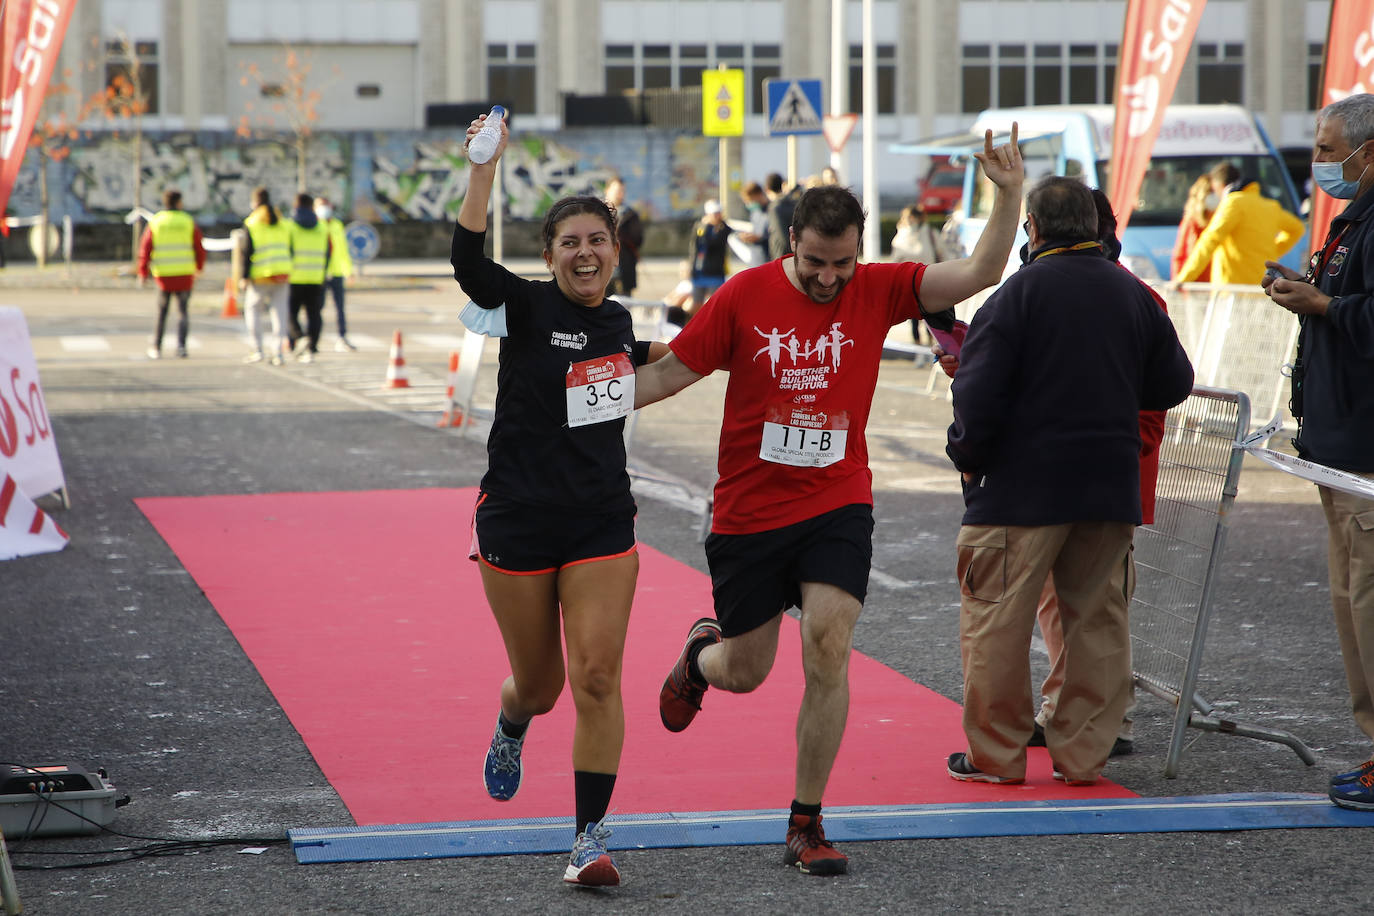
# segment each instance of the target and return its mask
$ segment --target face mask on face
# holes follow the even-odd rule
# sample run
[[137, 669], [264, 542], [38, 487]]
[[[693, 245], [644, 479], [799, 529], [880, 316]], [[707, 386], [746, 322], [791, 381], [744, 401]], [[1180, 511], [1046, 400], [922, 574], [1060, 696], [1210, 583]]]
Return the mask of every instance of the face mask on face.
[[332, 209], [327, 207], [319, 207], [314, 211], [318, 219], [322, 221], [326, 221], [330, 219], [332, 215]]
[[1218, 207], [1220, 201], [1218, 195], [1214, 192], [1213, 192], [1206, 195], [1204, 199], [1204, 207], [1206, 210], [1213, 211]]
[[1351, 199], [1355, 197], [1359, 187], [1359, 183], [1368, 167], [1360, 172], [1360, 177], [1355, 180], [1346, 180], [1343, 176], [1343, 166], [1361, 150], [1365, 144], [1361, 143], [1352, 153], [1339, 163], [1329, 162], [1312, 162], [1311, 172], [1314, 182], [1327, 194], [1338, 199]]

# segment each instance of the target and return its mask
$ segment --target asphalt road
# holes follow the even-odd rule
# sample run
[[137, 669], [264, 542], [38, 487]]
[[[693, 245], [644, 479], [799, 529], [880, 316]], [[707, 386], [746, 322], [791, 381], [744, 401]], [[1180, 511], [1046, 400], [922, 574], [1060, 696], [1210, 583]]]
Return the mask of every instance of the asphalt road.
[[[66, 760], [104, 768], [130, 801], [112, 827], [140, 837], [279, 837], [287, 827], [348, 825], [350, 817], [256, 672], [190, 576], [132, 502], [139, 496], [475, 486], [486, 463], [481, 438], [435, 427], [460, 298], [449, 280], [397, 278], [354, 290], [350, 312], [359, 353], [324, 353], [313, 367], [244, 365], [241, 323], [223, 319], [212, 283], [194, 299], [191, 358], [146, 360], [152, 291], [132, 291], [111, 273], [43, 287], [6, 277], [0, 302], [25, 309], [72, 499], [55, 517], [73, 538], [64, 552], [0, 563], [0, 760]], [[1235, 913], [1368, 913], [1372, 897], [1356, 829], [1307, 830], [849, 843], [850, 875], [820, 880], [783, 868], [781, 846], [625, 852], [618, 856], [625, 884], [614, 891], [588, 892], [561, 885], [562, 856], [540, 856], [301, 866], [283, 844], [250, 856], [245, 843], [97, 868], [18, 871], [25, 912], [33, 914], [428, 914], [465, 912], [764, 913], [816, 912]], [[1176, 780], [1161, 775], [1172, 709], [1143, 697], [1137, 723], [1137, 754], [1111, 762], [1107, 775], [1146, 797], [1268, 791], [1324, 792], [1329, 773], [1368, 757], [1368, 743], [1351, 721], [1325, 581], [1325, 529], [1312, 487], [1248, 463], [1231, 526], [1199, 690], [1231, 716], [1290, 729], [1315, 749], [1319, 765], [1308, 768], [1286, 747], [1193, 731]], [[856, 636], [857, 648], [950, 698], [960, 694], [954, 543], [961, 507], [955, 478], [941, 452], [949, 405], [924, 393], [925, 374], [898, 360], [883, 367], [869, 432], [877, 505], [874, 582]], [[632, 462], [650, 481], [639, 489], [641, 540], [704, 571], [696, 508], [711, 482], [723, 378], [711, 377], [677, 398], [672, 409], [645, 410], [635, 431]], [[143, 840], [101, 836], [13, 844], [19, 866], [77, 864]], [[391, 332], [403, 328], [414, 391], [401, 396], [380, 393]], [[494, 369], [485, 367], [477, 403], [491, 404]], [[779, 786], [758, 807], [785, 806], [791, 786]], [[85, 856], [34, 855], [45, 850], [80, 850]], [[434, 761], [440, 768], [467, 768], [471, 761]], [[729, 748], [721, 748], [722, 775], [729, 774]]]

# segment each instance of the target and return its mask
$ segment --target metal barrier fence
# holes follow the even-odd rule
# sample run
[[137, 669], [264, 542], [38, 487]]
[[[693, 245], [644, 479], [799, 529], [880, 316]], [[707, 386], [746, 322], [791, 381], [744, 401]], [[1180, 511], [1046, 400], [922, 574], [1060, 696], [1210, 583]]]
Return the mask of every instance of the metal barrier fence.
[[1243, 392], [1259, 414], [1255, 419], [1263, 423], [1286, 407], [1289, 387], [1285, 369], [1293, 360], [1299, 327], [1295, 316], [1271, 302], [1263, 291], [1253, 286], [1203, 284], [1185, 284], [1179, 291], [1159, 290], [1164, 295], [1177, 333], [1195, 368], [1195, 384]]
[[[1194, 365], [1196, 385], [1243, 392], [1260, 415], [1256, 419], [1262, 423], [1286, 408], [1289, 394], [1287, 367], [1293, 360], [1299, 327], [1295, 316], [1273, 304], [1259, 287], [1189, 283], [1175, 291], [1161, 284], [1152, 284], [1165, 299], [1180, 340]], [[924, 388], [929, 395], [949, 398], [949, 380], [938, 366], [932, 366]], [[992, 291], [988, 290], [955, 307], [957, 316], [968, 322]]]
[[1249, 398], [1243, 393], [1198, 386], [1184, 402], [1168, 412], [1160, 456], [1154, 524], [1138, 528], [1135, 537], [1136, 589], [1130, 610], [1133, 673], [1137, 686], [1174, 704], [1176, 710], [1164, 773], [1167, 778], [1177, 776], [1186, 727], [1271, 741], [1287, 745], [1309, 766], [1316, 760], [1301, 740], [1286, 732], [1217, 718], [1213, 707], [1196, 690], [1211, 609], [1215, 577], [1226, 538], [1230, 508], [1236, 496], [1244, 452], [1237, 442], [1248, 432], [1250, 421]]

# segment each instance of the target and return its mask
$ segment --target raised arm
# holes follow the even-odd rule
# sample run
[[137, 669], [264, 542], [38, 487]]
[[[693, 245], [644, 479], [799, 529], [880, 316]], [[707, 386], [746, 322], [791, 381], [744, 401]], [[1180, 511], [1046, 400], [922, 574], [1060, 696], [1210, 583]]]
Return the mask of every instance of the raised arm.
[[1001, 280], [1015, 237], [1021, 210], [1024, 168], [1018, 144], [1018, 124], [1013, 121], [1009, 142], [994, 148], [992, 130], [985, 131], [985, 149], [975, 156], [996, 188], [992, 211], [973, 252], [965, 258], [928, 265], [921, 282], [920, 297], [926, 313], [948, 309], [983, 289], [994, 285]]
[[671, 350], [661, 358], [655, 358], [651, 349], [651, 357], [655, 360], [636, 369], [636, 393], [634, 405], [636, 409], [666, 398], [704, 377], [687, 367]]
[[[469, 163], [469, 182], [458, 216], [458, 224], [473, 232], [484, 232], [487, 228], [487, 212], [497, 167], [506, 147], [510, 132], [503, 118], [501, 124], [501, 138], [496, 151], [490, 160], [481, 165]], [[464, 149], [480, 129], [487, 116], [482, 114], [467, 129]]]

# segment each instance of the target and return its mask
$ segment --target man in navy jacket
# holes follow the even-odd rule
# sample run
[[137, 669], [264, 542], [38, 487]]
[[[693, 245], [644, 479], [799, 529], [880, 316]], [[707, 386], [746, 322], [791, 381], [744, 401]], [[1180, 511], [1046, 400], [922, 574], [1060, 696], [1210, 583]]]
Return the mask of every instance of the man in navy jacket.
[[[1299, 316], [1301, 327], [1293, 377], [1292, 413], [1300, 423], [1295, 445], [1300, 457], [1331, 468], [1374, 478], [1374, 218], [1374, 95], [1360, 92], [1326, 106], [1317, 117], [1312, 177], [1325, 193], [1351, 201], [1333, 222], [1305, 277], [1272, 261], [1268, 265], [1281, 275], [1263, 285], [1275, 303]], [[1374, 739], [1374, 502], [1327, 486], [1318, 486], [1328, 525], [1328, 568], [1332, 603], [1356, 723], [1369, 738]], [[1330, 798], [1338, 805], [1359, 810], [1374, 810], [1374, 761], [1373, 757], [1355, 768], [1331, 777]]]
[[949, 430], [947, 452], [963, 475], [966, 510], [958, 539], [966, 751], [949, 756], [948, 774], [960, 780], [1014, 784], [1025, 780], [1026, 743], [1035, 729], [1029, 666], [1030, 639], [1042, 586], [1052, 572], [1062, 614], [1066, 678], [1059, 705], [1044, 732], [1057, 777], [1071, 784], [1092, 784], [1105, 766], [1130, 695], [1131, 677], [1127, 609], [1134, 581], [1130, 548], [1134, 529], [1141, 521], [1139, 486], [1139, 410], [1168, 410], [1189, 396], [1193, 370], [1169, 319], [1138, 280], [1105, 257], [1098, 235], [1098, 214], [1089, 189], [1075, 178], [1051, 177], [1039, 181], [1027, 197], [1028, 262], [982, 305], [971, 324], [953, 385], [954, 421]]

